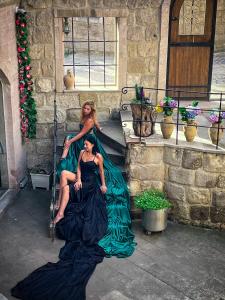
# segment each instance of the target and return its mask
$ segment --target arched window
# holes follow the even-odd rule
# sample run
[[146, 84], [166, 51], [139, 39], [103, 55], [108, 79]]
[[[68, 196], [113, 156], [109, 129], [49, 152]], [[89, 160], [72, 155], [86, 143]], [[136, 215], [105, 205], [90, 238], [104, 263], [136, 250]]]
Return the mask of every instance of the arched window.
[[206, 6], [206, 0], [184, 0], [184, 1], [181, 7], [179, 17], [179, 35], [204, 35], [205, 24]]

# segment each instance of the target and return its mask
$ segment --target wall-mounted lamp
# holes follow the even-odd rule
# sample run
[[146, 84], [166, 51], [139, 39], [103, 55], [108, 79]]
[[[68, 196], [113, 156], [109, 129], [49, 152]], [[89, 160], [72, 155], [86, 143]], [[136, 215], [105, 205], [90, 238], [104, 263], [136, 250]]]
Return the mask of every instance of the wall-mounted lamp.
[[65, 17], [64, 20], [63, 28], [63, 32], [67, 35], [70, 33], [70, 29], [68, 19], [68, 17]]

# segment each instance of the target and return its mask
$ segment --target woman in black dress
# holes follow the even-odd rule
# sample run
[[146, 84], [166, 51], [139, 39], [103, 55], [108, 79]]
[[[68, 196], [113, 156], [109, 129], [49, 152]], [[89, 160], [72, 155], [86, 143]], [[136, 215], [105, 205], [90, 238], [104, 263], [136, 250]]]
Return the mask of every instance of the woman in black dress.
[[85, 140], [85, 150], [82, 151], [79, 158], [79, 164], [76, 183], [70, 184], [64, 191], [64, 198], [61, 204], [62, 206], [61, 213], [58, 217], [56, 227], [58, 236], [66, 240], [65, 246], [61, 248], [59, 255], [59, 261], [56, 263], [48, 263], [34, 271], [30, 275], [20, 282], [11, 290], [12, 296], [20, 299], [27, 300], [83, 300], [86, 298], [85, 293], [85, 289], [88, 281], [95, 269], [96, 265], [102, 261], [105, 255], [105, 251], [98, 244], [99, 240], [106, 234], [107, 228], [107, 216], [105, 198], [106, 189], [103, 167], [103, 159], [101, 155], [95, 152], [95, 137], [89, 133]]

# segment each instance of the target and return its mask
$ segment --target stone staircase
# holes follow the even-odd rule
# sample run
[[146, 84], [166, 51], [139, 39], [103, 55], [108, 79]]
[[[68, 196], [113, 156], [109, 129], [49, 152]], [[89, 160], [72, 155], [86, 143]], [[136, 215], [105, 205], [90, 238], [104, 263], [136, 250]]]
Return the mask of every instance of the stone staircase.
[[[108, 155], [111, 161], [118, 167], [119, 167], [126, 181], [127, 175], [125, 169], [126, 144], [125, 143], [124, 139], [123, 132], [120, 121], [114, 120], [116, 121], [111, 121], [103, 122], [101, 123], [102, 131], [97, 133], [97, 137], [98, 137], [104, 149]], [[63, 143], [66, 136], [72, 133], [78, 133], [76, 132], [68, 132], [64, 131], [66, 132], [61, 133], [58, 135], [57, 144], [57, 161], [59, 161], [63, 148]]]
[[[101, 122], [102, 131], [97, 133], [97, 137], [98, 137], [104, 149], [108, 155], [110, 159], [121, 171], [124, 178], [127, 183], [128, 179], [128, 176], [125, 165], [126, 161], [126, 157], [127, 149], [124, 137], [123, 129], [120, 120], [115, 120], [113, 121]], [[63, 143], [66, 136], [72, 133], [77, 133], [75, 132], [62, 132], [58, 135], [57, 144], [57, 161], [60, 157], [63, 149]], [[141, 215], [140, 210], [134, 207], [133, 197], [131, 197], [131, 215], [132, 219], [140, 219]], [[56, 190], [59, 190], [59, 185], [57, 183]], [[123, 120], [127, 120], [127, 115], [125, 115]]]

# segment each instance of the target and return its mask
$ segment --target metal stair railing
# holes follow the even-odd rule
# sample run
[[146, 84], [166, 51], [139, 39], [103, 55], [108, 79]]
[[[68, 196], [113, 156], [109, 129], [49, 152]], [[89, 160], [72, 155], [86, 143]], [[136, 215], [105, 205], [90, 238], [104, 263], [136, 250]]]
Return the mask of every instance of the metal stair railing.
[[56, 159], [57, 149], [57, 131], [58, 127], [57, 118], [57, 111], [56, 96], [54, 99], [54, 118], [53, 137], [53, 179], [52, 192], [52, 196], [50, 206], [50, 222], [49, 229], [50, 233], [50, 237], [54, 242], [55, 234], [55, 226], [53, 222], [53, 221], [55, 217], [55, 213], [56, 195], [56, 167], [57, 163]]
[[[221, 92], [212, 92], [214, 93], [207, 92], [191, 91], [187, 90], [167, 89], [163, 89], [147, 87], [141, 87], [143, 91], [156, 92], [156, 98], [157, 100], [157, 95], [159, 91], [165, 92], [165, 96], [166, 95], [171, 92], [178, 95], [176, 97], [172, 96], [177, 102], [178, 104], [176, 108], [177, 109], [176, 116], [177, 118], [175, 122], [167, 124], [176, 124], [176, 146], [179, 142], [179, 126], [185, 124], [180, 122], [179, 123], [180, 113], [179, 109], [181, 106], [181, 101], [185, 100], [187, 99], [182, 99], [182, 93], [190, 94], [197, 98], [200, 95], [205, 95], [209, 100], [211, 95], [218, 96], [220, 98], [215, 100], [213, 99], [209, 102], [219, 102], [218, 108], [214, 108], [206, 109], [199, 107], [202, 112], [210, 112], [216, 109], [219, 115], [219, 120], [217, 130], [217, 137], [216, 148], [218, 151], [219, 137], [219, 132], [222, 127], [223, 131], [225, 128], [220, 126], [219, 122], [223, 121], [222, 120], [222, 113], [225, 113], [225, 109], [222, 108], [222, 103], [225, 103], [225, 93]], [[141, 116], [140, 120], [123, 120], [122, 125], [124, 127], [127, 125], [125, 124], [131, 122], [138, 123], [142, 127], [142, 123], [153, 122], [149, 120], [142, 120], [143, 111], [143, 107], [147, 105], [145, 104], [143, 96], [140, 102], [141, 112]], [[128, 110], [128, 107], [131, 106], [131, 103], [123, 103], [123, 95], [127, 94], [129, 90], [134, 91], [136, 87], [123, 87], [121, 93], [121, 110], [124, 111]], [[150, 103], [148, 107], [155, 109], [158, 103], [154, 104]], [[139, 143], [142, 143], [142, 137], [146, 138], [148, 136], [142, 136], [140, 129]], [[199, 128], [210, 128], [210, 126], [198, 125]], [[163, 123], [155, 119], [153, 123]], [[199, 104], [201, 103], [202, 99], [200, 99]], [[163, 107], [169, 107], [168, 105]], [[197, 126], [195, 125], [189, 125], [192, 126]], [[147, 135], [150, 136], [151, 134]]]

